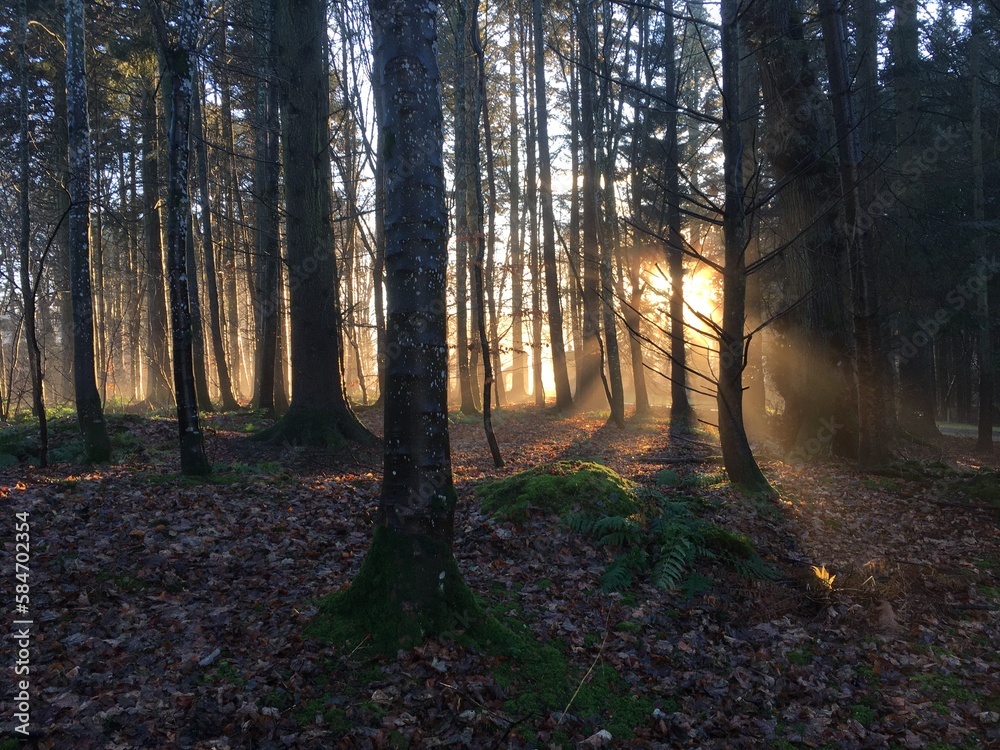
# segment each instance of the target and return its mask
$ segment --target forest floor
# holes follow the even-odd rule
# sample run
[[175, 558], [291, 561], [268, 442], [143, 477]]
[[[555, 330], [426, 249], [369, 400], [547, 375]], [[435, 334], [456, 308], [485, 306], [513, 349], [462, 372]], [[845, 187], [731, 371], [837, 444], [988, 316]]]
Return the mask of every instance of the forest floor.
[[[507, 468], [493, 469], [478, 420], [456, 418], [451, 430], [458, 495], [456, 555], [467, 581], [497, 616], [526, 624], [539, 644], [538, 658], [517, 663], [450, 639], [432, 640], [388, 658], [372, 654], [363, 640], [347, 651], [307, 636], [320, 597], [348, 585], [368, 546], [381, 464], [377, 451], [347, 455], [262, 445], [248, 437], [266, 421], [243, 413], [207, 417], [207, 445], [218, 472], [207, 482], [177, 477], [175, 426], [168, 419], [113, 418], [117, 464], [103, 469], [58, 462], [46, 471], [14, 466], [0, 470], [4, 591], [13, 609], [15, 513], [30, 513], [31, 748], [249, 748], [557, 747], [594, 746], [678, 748], [1000, 748], [1000, 503], [964, 491], [972, 485], [947, 468], [977, 469], [971, 438], [953, 437], [899, 447], [901, 477], [865, 474], [835, 459], [790, 466], [761, 446], [761, 464], [781, 495], [777, 502], [746, 497], [719, 480], [718, 450], [706, 434], [670, 440], [664, 415], [616, 430], [599, 415], [557, 417], [528, 407], [503, 411], [494, 419]], [[593, 459], [652, 489], [664, 468], [690, 478], [692, 507], [718, 525], [750, 535], [777, 580], [744, 578], [708, 560], [697, 565], [698, 578], [672, 591], [656, 588], [641, 576], [623, 592], [605, 593], [599, 578], [613, 550], [596, 546], [555, 518], [535, 515], [521, 525], [484, 516], [475, 485], [557, 458]], [[12, 731], [12, 652], [5, 648], [0, 750], [22, 746]], [[363, 418], [377, 430], [381, 415], [368, 411]], [[67, 418], [55, 436], [73, 434]]]

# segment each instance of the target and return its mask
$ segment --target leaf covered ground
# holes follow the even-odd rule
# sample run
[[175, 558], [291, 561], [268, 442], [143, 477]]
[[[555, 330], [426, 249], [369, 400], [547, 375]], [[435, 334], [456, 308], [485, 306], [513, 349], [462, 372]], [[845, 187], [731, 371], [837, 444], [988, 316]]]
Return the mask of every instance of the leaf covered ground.
[[[1000, 507], [990, 492], [997, 475], [980, 473], [969, 438], [941, 438], [936, 445], [910, 446], [897, 467], [869, 475], [833, 459], [792, 466], [762, 452], [762, 466], [781, 494], [777, 502], [746, 497], [719, 480], [718, 450], [709, 434], [670, 436], [664, 414], [617, 431], [598, 414], [561, 417], [529, 408], [503, 411], [494, 419], [507, 467], [494, 470], [477, 420], [460, 418], [451, 426], [454, 466], [460, 499], [455, 553], [468, 583], [493, 613], [519, 634], [519, 655], [482, 652], [455, 634], [385, 657], [372, 653], [363, 639], [350, 648], [334, 647], [308, 635], [321, 597], [347, 586], [365, 553], [377, 498], [381, 460], [376, 452], [346, 455], [264, 445], [249, 438], [267, 422], [245, 413], [208, 417], [206, 433], [217, 472], [209, 482], [178, 478], [171, 421], [122, 416], [113, 420], [118, 464], [106, 469], [75, 466], [70, 448], [50, 470], [11, 466], [0, 470], [0, 491], [7, 516], [2, 533], [6, 592], [12, 592], [14, 512], [31, 514], [32, 746], [42, 748], [239, 748], [568, 747], [583, 746], [727, 748], [1000, 748]], [[673, 590], [657, 588], [641, 572], [627, 590], [607, 593], [600, 578], [616, 550], [595, 545], [552, 515], [530, 513], [525, 521], [501, 521], [484, 514], [475, 487], [486, 481], [562, 458], [606, 464], [654, 495], [678, 495], [710, 523], [749, 535], [774, 575], [771, 580], [744, 577], [706, 558]], [[17, 747], [6, 702], [0, 748]], [[9, 701], [12, 670], [6, 658], [3, 700]], [[663, 486], [664, 471], [676, 472], [684, 486]], [[378, 431], [380, 415], [370, 411], [363, 418]]]

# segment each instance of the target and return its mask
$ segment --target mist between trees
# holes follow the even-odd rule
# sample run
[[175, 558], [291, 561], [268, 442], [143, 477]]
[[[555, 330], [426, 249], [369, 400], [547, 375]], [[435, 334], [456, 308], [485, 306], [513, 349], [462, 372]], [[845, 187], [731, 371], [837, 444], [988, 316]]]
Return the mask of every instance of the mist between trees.
[[[332, 413], [342, 438], [367, 439], [349, 412], [382, 402], [386, 373], [408, 354], [388, 334], [405, 316], [417, 347], [440, 315], [447, 319], [448, 403], [467, 415], [521, 401], [605, 412], [620, 426], [628, 414], [669, 406], [675, 425], [718, 427], [731, 472], [763, 488], [749, 446], [770, 439], [800, 461], [832, 452], [878, 463], [886, 435], [936, 432], [936, 420], [979, 421], [983, 445], [992, 440], [998, 170], [996, 57], [1000, 19], [993, 4], [764, 1], [654, 4], [604, 0], [474, 3], [452, 0], [436, 8], [443, 119], [439, 140], [411, 144], [389, 172], [383, 166], [411, 135], [379, 127], [370, 9], [366, 3], [295, 4], [265, 0], [186, 2], [18, 3], [0, 10], [0, 35], [9, 54], [0, 60], [0, 124], [11, 147], [0, 156], [0, 230], [4, 249], [0, 295], [0, 418], [7, 420], [57, 404], [75, 404], [83, 426], [100, 422], [100, 409], [183, 412], [181, 435], [197, 430], [197, 411], [254, 407], [271, 414]], [[427, 271], [417, 246], [390, 246], [407, 257], [387, 258], [386, 226], [404, 209], [383, 196], [408, 195], [421, 214], [427, 166], [441, 167], [446, 181], [448, 269], [446, 301], [388, 300], [389, 265], [400, 283]], [[316, 436], [288, 423], [285, 438], [309, 441]]]

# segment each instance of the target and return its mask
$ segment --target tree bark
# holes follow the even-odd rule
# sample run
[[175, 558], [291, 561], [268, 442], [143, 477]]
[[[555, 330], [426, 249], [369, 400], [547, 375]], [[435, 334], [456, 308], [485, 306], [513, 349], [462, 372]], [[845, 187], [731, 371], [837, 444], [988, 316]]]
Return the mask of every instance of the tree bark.
[[279, 73], [283, 82], [280, 94], [290, 299], [292, 376], [289, 412], [265, 435], [272, 441], [332, 446], [347, 440], [369, 443], [375, 438], [357, 419], [346, 400], [340, 366], [342, 341], [336, 306], [337, 273], [331, 224], [328, 113], [328, 71], [324, 56], [325, 3], [320, 0], [278, 0]]
[[580, 133], [583, 156], [582, 221], [583, 245], [582, 271], [583, 281], [583, 311], [582, 350], [577, 375], [576, 403], [582, 409], [597, 409], [607, 405], [607, 400], [600, 387], [601, 371], [601, 357], [598, 339], [600, 335], [600, 264], [598, 198], [598, 176], [596, 154], [596, 133], [595, 116], [596, 94], [595, 72], [596, 68], [596, 19], [595, 0], [582, 0], [577, 7], [577, 39], [579, 47], [578, 75], [580, 82]]
[[[973, 180], [973, 220], [978, 223], [985, 220], [984, 171], [983, 159], [981, 79], [982, 71], [982, 24], [980, 0], [972, 0], [970, 47], [970, 73], [972, 89], [972, 108], [971, 157]], [[979, 403], [977, 438], [977, 449], [982, 452], [992, 452], [993, 445], [994, 397], [994, 370], [989, 292], [990, 283], [982, 283], [976, 299], [976, 314], [978, 319]], [[980, 249], [984, 243], [980, 239]]]
[[202, 115], [202, 103], [204, 99], [204, 88], [199, 75], [192, 110], [198, 166], [197, 180], [201, 205], [202, 237], [207, 297], [209, 309], [209, 328], [213, 354], [218, 375], [220, 395], [223, 410], [234, 410], [240, 407], [235, 398], [223, 339], [218, 282], [218, 274], [215, 259], [215, 244], [213, 230], [211, 196], [209, 191], [208, 170], [207, 135]]
[[281, 365], [278, 355], [278, 330], [280, 323], [279, 284], [281, 279], [280, 266], [279, 211], [279, 149], [278, 90], [275, 73], [277, 53], [274, 0], [257, 0], [258, 25], [255, 35], [258, 52], [258, 76], [256, 96], [257, 129], [255, 137], [256, 154], [255, 179], [255, 235], [257, 256], [256, 273], [258, 287], [256, 297], [258, 328], [254, 406], [272, 417], [276, 414], [275, 391], [276, 371]]
[[36, 287], [31, 277], [30, 239], [31, 227], [29, 193], [30, 186], [29, 91], [27, 76], [27, 49], [28, 21], [26, 0], [19, 0], [17, 24], [19, 89], [19, 142], [18, 147], [20, 167], [19, 182], [19, 202], [20, 224], [19, 249], [20, 280], [23, 306], [23, 314], [29, 363], [33, 411], [38, 421], [39, 433], [39, 466], [44, 469], [48, 463], [48, 428], [43, 387], [42, 358], [36, 331]]
[[145, 365], [145, 401], [151, 409], [166, 408], [174, 403], [166, 377], [169, 368], [167, 316], [163, 273], [164, 269], [159, 204], [159, 162], [157, 138], [157, 117], [154, 81], [144, 81], [142, 96], [142, 152], [141, 175], [143, 195], [143, 219], [145, 258], [145, 287], [147, 326], [147, 355]]
[[69, 149], [70, 194], [69, 232], [74, 332], [74, 385], [77, 414], [87, 460], [95, 462], [107, 462], [110, 458], [110, 443], [95, 375], [93, 313], [89, 256], [90, 169], [89, 130], [84, 30], [84, 10], [82, 0], [67, 0], [66, 7], [67, 66], [66, 72], [68, 143]]
[[393, 0], [371, 0], [375, 52], [373, 74], [386, 180], [386, 280], [388, 308], [387, 348], [391, 354], [386, 371], [384, 472], [373, 540], [356, 579], [333, 607], [353, 617], [379, 644], [393, 650], [398, 644], [455, 629], [456, 617], [479, 612], [462, 579], [452, 553], [456, 496], [452, 481], [447, 412], [447, 329], [446, 325], [447, 231], [438, 68], [434, 53], [436, 5]]
[[741, 135], [741, 118], [739, 68], [739, 0], [722, 0], [721, 11], [722, 20], [721, 33], [723, 121], [721, 126], [724, 158], [725, 197], [723, 217], [724, 250], [723, 289], [723, 321], [719, 336], [718, 424], [725, 467], [732, 482], [751, 491], [776, 495], [759, 468], [748, 443], [744, 425], [742, 407], [743, 389], [745, 300], [746, 290], [745, 255], [747, 241], [745, 192], [743, 182], [743, 146]]
[[532, 11], [534, 54], [534, 72], [536, 115], [536, 131], [539, 165], [539, 188], [542, 212], [542, 252], [545, 275], [545, 284], [553, 367], [556, 393], [556, 409], [567, 410], [572, 407], [572, 393], [568, 375], [564, 340], [563, 323], [556, 260], [551, 168], [548, 133], [548, 96], [545, 71], [545, 43], [542, 20], [542, 0], [532, 0]]
[[203, 435], [200, 428], [195, 384], [188, 276], [192, 271], [187, 265], [188, 232], [191, 220], [189, 189], [190, 123], [194, 84], [195, 46], [203, 12], [203, 0], [184, 0], [179, 10], [176, 42], [170, 41], [166, 22], [158, 5], [150, 5], [169, 81], [167, 232], [167, 262], [169, 281], [173, 371], [182, 473], [188, 475], [206, 475], [212, 470], [205, 453]]
[[879, 309], [877, 282], [877, 262], [869, 235], [858, 226], [860, 211], [858, 183], [861, 155], [850, 87], [850, 76], [847, 59], [844, 21], [839, 0], [818, 0], [829, 72], [840, 163], [840, 174], [849, 265], [852, 270], [852, 293], [855, 346], [855, 387], [857, 395], [859, 434], [858, 459], [862, 465], [876, 465], [888, 463], [891, 455], [888, 449], [888, 433], [885, 415], [886, 389], [882, 379]]
[[520, 132], [521, 126], [518, 115], [517, 96], [516, 54], [519, 44], [513, 4], [511, 4], [508, 19], [509, 43], [507, 53], [508, 68], [509, 122], [509, 215], [510, 219], [509, 246], [512, 298], [511, 347], [512, 351], [510, 400], [516, 403], [527, 399], [526, 376], [528, 366], [523, 337], [524, 230], [521, 220]]

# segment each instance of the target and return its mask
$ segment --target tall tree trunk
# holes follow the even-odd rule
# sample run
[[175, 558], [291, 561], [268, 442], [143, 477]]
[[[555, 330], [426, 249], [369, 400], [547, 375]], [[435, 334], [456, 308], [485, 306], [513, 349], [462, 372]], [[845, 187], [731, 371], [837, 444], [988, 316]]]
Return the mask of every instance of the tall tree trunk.
[[73, 351], [73, 315], [70, 272], [69, 226], [68, 217], [70, 208], [69, 187], [67, 94], [65, 85], [65, 57], [56, 60], [53, 78], [54, 140], [54, 151], [53, 166], [57, 183], [55, 191], [56, 216], [65, 218], [55, 231], [56, 260], [53, 266], [60, 323], [59, 383], [56, 392], [59, 401], [68, 402], [74, 400]]
[[[647, 95], [641, 95], [634, 110], [629, 158], [629, 178], [632, 220], [631, 246], [627, 254], [628, 273], [630, 292], [628, 303], [624, 305], [623, 317], [629, 332], [629, 342], [636, 416], [647, 416], [651, 411], [645, 376], [642, 347], [642, 301], [643, 283], [641, 279], [641, 265], [644, 253], [643, 235], [636, 227], [642, 226], [645, 218], [644, 201], [644, 174], [641, 164], [641, 156], [646, 153], [645, 142], [649, 136], [647, 108], [650, 102]], [[635, 80], [644, 83], [650, 89], [650, 70], [647, 64], [647, 46], [649, 42], [649, 9], [640, 9], [639, 40], [636, 51]]]
[[28, 21], [26, 0], [19, 0], [17, 17], [19, 90], [19, 159], [20, 163], [19, 190], [20, 233], [19, 242], [20, 280], [23, 304], [23, 313], [29, 362], [33, 411], [38, 421], [39, 433], [39, 466], [45, 468], [48, 463], [48, 430], [43, 387], [42, 358], [36, 331], [36, 287], [31, 277], [30, 236], [31, 230], [29, 194], [30, 185], [29, 100], [29, 89], [27, 75], [27, 49]]
[[498, 198], [492, 130], [486, 84], [485, 52], [477, 34], [475, 44], [478, 66], [478, 93], [481, 104], [488, 187], [489, 194], [487, 218], [487, 246], [485, 266], [485, 282], [489, 320], [489, 341], [495, 391], [498, 406], [504, 405], [505, 399], [505, 385], [500, 350], [499, 329], [496, 298], [497, 290], [495, 256], [496, 258], [496, 219]]
[[[893, 58], [892, 78], [896, 102], [895, 113], [895, 165], [901, 169], [918, 157], [921, 146], [919, 136], [921, 86], [918, 8], [917, 0], [893, 0], [894, 20], [891, 34]], [[901, 426], [919, 436], [932, 437], [939, 435], [934, 415], [934, 374], [932, 349], [928, 346], [919, 347], [915, 355], [902, 361], [899, 368], [900, 390], [899, 419]], [[901, 255], [912, 251], [909, 244], [921, 241], [918, 228], [904, 227], [897, 235]], [[913, 311], [913, 322], [917, 321], [922, 313], [934, 311], [919, 303]], [[912, 182], [909, 190], [920, 190], [920, 174], [909, 177]]]
[[457, 0], [448, 7], [453, 16], [450, 24], [456, 36], [454, 40], [454, 68], [455, 72], [454, 93], [455, 223], [456, 261], [455, 283], [456, 317], [456, 351], [461, 402], [460, 409], [463, 414], [470, 415], [477, 412], [472, 373], [474, 358], [470, 349], [468, 315], [468, 295], [469, 244], [474, 233], [469, 224], [469, 203], [472, 180], [479, 180], [478, 170], [470, 158], [471, 140], [478, 137], [478, 124], [469, 117], [470, 104], [475, 96], [469, 78], [470, 70], [469, 27], [473, 13], [465, 0]]
[[[567, 253], [571, 273], [574, 277], [570, 284], [570, 313], [573, 348], [574, 380], [579, 395], [580, 372], [583, 360], [582, 303], [580, 291], [582, 286], [576, 277], [582, 266], [582, 259], [580, 243], [581, 233], [580, 168], [580, 142], [579, 83], [578, 66], [570, 63], [569, 68], [570, 126], [570, 150], [571, 168], [569, 238]], [[570, 48], [575, 49], [576, 32], [574, 23], [571, 27], [570, 38]]]
[[68, 142], [70, 179], [69, 184], [70, 205], [69, 230], [74, 331], [74, 385], [77, 414], [87, 460], [95, 462], [107, 462], [110, 458], [110, 443], [95, 375], [93, 309], [89, 257], [90, 167], [88, 104], [85, 56], [85, 28], [83, 0], [66, 0], [66, 73]]
[[209, 190], [208, 172], [207, 135], [202, 115], [202, 103], [204, 99], [204, 88], [199, 74], [192, 108], [193, 124], [197, 155], [198, 171], [197, 178], [201, 205], [202, 237], [207, 296], [209, 309], [209, 327], [212, 350], [218, 376], [220, 395], [223, 410], [234, 410], [240, 407], [234, 395], [223, 339], [218, 283], [218, 275], [215, 259], [215, 246], [213, 230], [211, 196]]
[[[375, 243], [373, 263], [373, 281], [376, 327], [376, 349], [379, 391], [378, 403], [384, 401], [386, 369], [387, 365], [386, 344], [386, 330], [384, 292], [385, 246], [385, 187], [386, 181], [383, 159], [378, 155], [375, 168]], [[383, 130], [378, 128], [377, 154], [381, 155], [386, 145], [381, 141]]]
[[204, 331], [200, 292], [199, 269], [195, 251], [195, 242], [193, 220], [189, 217], [186, 232], [185, 255], [186, 272], [185, 274], [189, 289], [189, 305], [192, 345], [192, 361], [195, 383], [196, 400], [203, 411], [213, 411], [208, 381], [204, 341]]
[[519, 39], [519, 27], [515, 24], [514, 4], [510, 4], [508, 26], [509, 43], [507, 52], [508, 70], [509, 120], [509, 212], [510, 219], [509, 246], [512, 298], [511, 346], [512, 350], [510, 399], [515, 403], [527, 399], [526, 378], [528, 365], [523, 338], [524, 228], [521, 220], [520, 132], [521, 128], [517, 105], [517, 52], [519, 45], [523, 50], [523, 36]]
[[598, 338], [600, 334], [600, 255], [598, 227], [598, 183], [595, 118], [596, 92], [595, 74], [596, 66], [596, 17], [595, 0], [581, 0], [577, 7], [577, 37], [579, 48], [578, 74], [580, 81], [580, 132], [583, 158], [582, 217], [583, 243], [583, 257], [582, 262], [584, 318], [582, 336], [582, 350], [577, 373], [576, 402], [582, 409], [595, 409], [608, 405], [599, 385], [601, 374], [601, 356]]
[[278, 4], [279, 71], [282, 80], [280, 109], [281, 113], [291, 320], [292, 397], [287, 414], [266, 434], [273, 441], [335, 446], [344, 440], [370, 442], [374, 438], [357, 419], [345, 398], [340, 365], [341, 340], [336, 306], [337, 272], [334, 255], [331, 210], [328, 116], [328, 71], [325, 61], [325, 3], [320, 0], [280, 0]]
[[387, 0], [371, 0], [375, 52], [373, 74], [379, 124], [387, 148], [380, 152], [386, 175], [386, 254], [389, 361], [386, 374], [384, 475], [372, 545], [352, 586], [334, 605], [335, 611], [350, 616], [381, 645], [396, 648], [401, 638], [410, 641], [456, 628], [455, 615], [478, 614], [478, 607], [465, 586], [452, 553], [456, 496], [452, 481], [447, 413], [447, 378], [440, 375], [447, 365], [446, 290], [447, 268], [447, 222], [442, 147], [442, 119], [438, 85], [439, 75], [434, 53], [436, 5]]
[[545, 274], [545, 282], [550, 338], [556, 393], [556, 408], [567, 411], [572, 405], [572, 392], [568, 376], [556, 260], [551, 168], [548, 133], [548, 96], [545, 71], [545, 42], [542, 21], [542, 0], [532, 0], [533, 41], [534, 45], [534, 72], [536, 115], [536, 130], [539, 165], [539, 189], [541, 201], [543, 240], [542, 251]]
[[[973, 219], [977, 224], [983, 222], [985, 218], [981, 77], [982, 73], [982, 16], [979, 0], [972, 0], [970, 47], [970, 73], [972, 89], [972, 147], [971, 159], [973, 179]], [[990, 312], [989, 283], [982, 283], [976, 299], [976, 313], [978, 318], [979, 402], [977, 449], [984, 452], [991, 452], [993, 448], [994, 396], [994, 361]], [[985, 243], [979, 239], [980, 248]]]
[[778, 184], [776, 200], [778, 211], [774, 241], [777, 246], [786, 245], [781, 255], [784, 275], [784, 307], [787, 311], [772, 328], [780, 338], [782, 355], [773, 357], [774, 382], [785, 403], [786, 438], [800, 445], [823, 433], [830, 418], [845, 426], [839, 430], [833, 445], [856, 445], [856, 417], [849, 391], [850, 337], [843, 334], [852, 328], [846, 304], [849, 279], [835, 210], [840, 187], [835, 161], [823, 156], [834, 145], [827, 143], [826, 97], [819, 84], [815, 63], [811, 55], [812, 41], [806, 38], [802, 0], [764, 0], [748, 5], [748, 25], [757, 55], [764, 104], [765, 136], [762, 144]]
[[221, 69], [219, 84], [220, 93], [221, 137], [223, 150], [220, 167], [222, 183], [222, 199], [220, 203], [225, 207], [222, 250], [223, 304], [222, 317], [229, 353], [229, 361], [232, 365], [234, 395], [238, 397], [243, 390], [241, 374], [242, 354], [240, 348], [237, 276], [237, 228], [236, 205], [238, 189], [236, 185], [231, 86], [229, 78], [229, 20], [227, 16], [227, 6], [223, 3], [219, 23], [219, 47], [218, 56]]
[[258, 326], [254, 407], [274, 417], [275, 411], [275, 373], [281, 366], [278, 356], [278, 330], [280, 323], [279, 285], [281, 280], [279, 226], [279, 175], [278, 152], [279, 145], [278, 90], [275, 76], [276, 36], [274, 0], [256, 0], [258, 26], [255, 32], [258, 53], [258, 76], [256, 96], [256, 112], [257, 116], [255, 182], [256, 264], [258, 289], [256, 294]]
[[721, 13], [722, 19], [721, 34], [723, 121], [721, 126], [724, 157], [725, 198], [723, 217], [724, 250], [723, 289], [723, 321], [719, 336], [718, 423], [724, 462], [731, 481], [751, 491], [775, 494], [759, 468], [748, 443], [743, 421], [742, 399], [743, 395], [742, 376], [745, 340], [744, 335], [746, 282], [745, 263], [746, 235], [746, 208], [743, 174], [739, 66], [739, 0], [722, 0]]
[[860, 212], [858, 180], [861, 155], [856, 121], [853, 110], [843, 17], [839, 0], [819, 0], [819, 5], [829, 72], [840, 163], [840, 173], [849, 264], [852, 271], [852, 300], [856, 359], [855, 370], [859, 432], [858, 460], [864, 465], [886, 464], [890, 457], [884, 405], [887, 391], [882, 380], [879, 309], [877, 283], [877, 262], [869, 235], [858, 227]]
[[196, 39], [203, 12], [203, 0], [183, 0], [177, 21], [177, 42], [172, 42], [159, 6], [150, 2], [153, 19], [169, 80], [165, 100], [168, 118], [167, 262], [170, 299], [170, 318], [172, 333], [173, 372], [182, 473], [188, 475], [207, 475], [212, 469], [205, 453], [203, 435], [200, 428], [194, 374], [192, 330], [187, 260], [188, 232], [191, 220], [189, 189], [190, 129], [194, 76]]
[[[541, 277], [539, 238], [537, 163], [536, 110], [533, 95], [533, 73], [528, 63], [530, 44], [525, 43], [522, 47], [522, 74], [524, 81], [524, 107], [527, 124], [526, 131], [526, 201], [529, 218], [529, 236], [528, 263], [531, 281], [532, 368], [533, 396], [535, 405], [541, 407], [545, 406], [545, 397], [542, 367], [542, 340], [541, 297], [542, 282]], [[523, 30], [526, 41], [530, 43], [532, 32], [530, 28]]]
[[483, 229], [485, 209], [480, 172], [480, 152], [477, 128], [482, 119], [485, 89], [479, 72], [485, 72], [480, 66], [484, 56], [480, 39], [477, 8], [472, 6], [468, 26], [469, 35], [466, 40], [474, 54], [476, 86], [468, 122], [474, 133], [470, 143], [470, 161], [474, 168], [474, 178], [470, 183], [469, 219], [467, 224], [474, 229], [471, 285], [479, 346], [483, 361], [484, 373], [482, 406], [484, 430], [494, 463], [497, 468], [502, 468], [504, 464], [492, 425], [491, 398], [494, 387], [493, 365], [486, 324], [486, 305], [484, 285], [484, 267], [486, 251], [486, 239]]
[[142, 153], [141, 176], [143, 188], [143, 218], [145, 257], [145, 285], [147, 316], [147, 340], [148, 354], [146, 358], [144, 391], [147, 404], [153, 409], [164, 408], [173, 403], [169, 385], [166, 378], [169, 367], [167, 343], [167, 317], [163, 270], [163, 255], [159, 203], [159, 150], [157, 140], [157, 122], [155, 84], [151, 81], [145, 81], [142, 95]]

